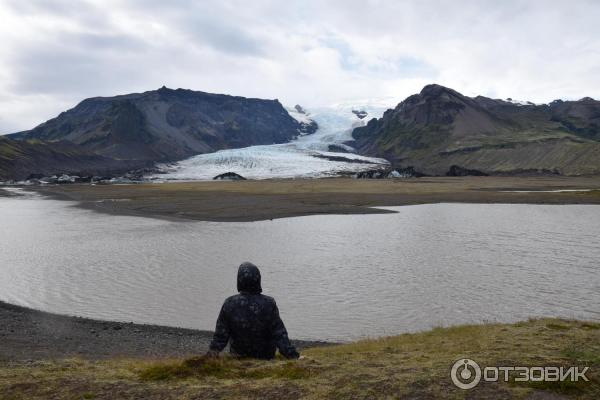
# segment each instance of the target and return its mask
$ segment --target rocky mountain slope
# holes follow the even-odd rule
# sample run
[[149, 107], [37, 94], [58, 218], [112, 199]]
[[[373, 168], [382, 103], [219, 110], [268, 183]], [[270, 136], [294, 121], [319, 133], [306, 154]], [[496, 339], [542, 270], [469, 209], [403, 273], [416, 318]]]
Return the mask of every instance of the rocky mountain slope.
[[73, 108], [31, 130], [9, 135], [13, 139], [36, 139], [48, 142], [65, 141], [77, 145], [79, 149], [117, 160], [175, 161], [197, 154], [212, 152], [222, 149], [243, 147], [260, 144], [285, 143], [301, 134], [313, 133], [317, 126], [294, 119], [277, 100], [254, 99], [180, 89], [174, 90], [163, 87], [158, 90], [112, 97], [99, 97], [87, 99]]
[[566, 175], [600, 174], [600, 102], [589, 98], [584, 98], [578, 101], [555, 101], [547, 105], [524, 104], [478, 96], [471, 98], [439, 85], [428, 85], [418, 94], [410, 96], [394, 108], [385, 112], [382, 118], [371, 120], [366, 126], [357, 128], [352, 132], [356, 147], [363, 154], [388, 158], [395, 166], [413, 166], [421, 172], [434, 175], [446, 175], [453, 165], [465, 170], [475, 170], [490, 174], [543, 173], [556, 173]]
[[149, 166], [148, 162], [137, 160], [117, 160], [86, 151], [71, 143], [65, 142], [48, 143], [34, 140], [20, 141], [12, 140], [0, 135], [0, 181], [9, 180], [23, 180], [35, 175], [51, 175], [59, 173], [93, 175], [99, 174], [124, 172], [131, 169]]

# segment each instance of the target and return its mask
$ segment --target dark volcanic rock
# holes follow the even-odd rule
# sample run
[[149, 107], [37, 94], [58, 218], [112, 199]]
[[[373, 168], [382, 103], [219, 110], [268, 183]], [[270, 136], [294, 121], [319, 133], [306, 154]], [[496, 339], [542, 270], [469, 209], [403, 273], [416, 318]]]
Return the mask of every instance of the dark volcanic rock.
[[355, 178], [360, 179], [381, 179], [386, 177], [386, 171], [381, 169], [377, 169], [375, 170], [371, 170], [358, 172], [355, 176]]
[[359, 172], [355, 176], [355, 178], [360, 179], [373, 179], [396, 178], [409, 178], [422, 176], [424, 175], [419, 173], [412, 167], [408, 167], [404, 168], [397, 168], [377, 169]]
[[377, 164], [377, 163], [370, 161], [362, 159], [353, 158], [349, 157], [339, 156], [320, 154], [314, 154], [313, 157], [318, 158], [325, 159], [329, 161], [339, 162], [343, 162], [361, 164]]
[[294, 108], [297, 112], [302, 114], [306, 114], [305, 109], [304, 111], [303, 107], [297, 104], [294, 107]]
[[38, 180], [44, 177], [44, 175], [42, 174], [36, 173], [32, 173], [34, 174], [30, 174], [26, 179], [27, 180]]
[[303, 135], [307, 135], [315, 133], [318, 129], [318, 124], [314, 121], [312, 120], [308, 123], [301, 122], [300, 124], [300, 128], [297, 130]]
[[452, 165], [446, 174], [446, 176], [487, 176], [489, 175], [485, 173], [477, 170], [464, 168], [456, 165]]
[[350, 153], [350, 152], [346, 147], [338, 145], [328, 145], [328, 150], [329, 152], [346, 153]]
[[363, 119], [368, 116], [368, 113], [366, 111], [362, 110], [352, 110], [352, 113], [356, 115], [359, 119]]
[[232, 172], [228, 172], [216, 176], [212, 179], [215, 180], [229, 180], [233, 181], [242, 180], [246, 180], [246, 178], [236, 173]]

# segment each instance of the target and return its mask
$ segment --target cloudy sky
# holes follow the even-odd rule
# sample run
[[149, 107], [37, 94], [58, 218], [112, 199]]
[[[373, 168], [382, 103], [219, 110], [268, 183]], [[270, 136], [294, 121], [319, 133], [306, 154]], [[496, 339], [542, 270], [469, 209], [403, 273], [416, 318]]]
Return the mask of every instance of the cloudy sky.
[[308, 107], [352, 99], [390, 96], [400, 99], [419, 91], [423, 85], [434, 82], [449, 86], [466, 94], [546, 102], [556, 98], [575, 99], [585, 96], [600, 97], [600, 0], [461, 1], [303, 0], [291, 1], [94, 0], [0, 0], [0, 133], [28, 129], [73, 106], [86, 97], [105, 96], [156, 89], [163, 85], [253, 97], [276, 98], [288, 105], [299, 103]]

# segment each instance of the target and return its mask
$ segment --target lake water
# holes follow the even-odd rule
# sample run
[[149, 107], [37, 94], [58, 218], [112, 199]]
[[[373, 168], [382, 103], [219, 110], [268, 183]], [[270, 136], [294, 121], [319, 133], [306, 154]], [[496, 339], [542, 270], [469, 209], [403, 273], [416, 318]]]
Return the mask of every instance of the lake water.
[[212, 330], [223, 299], [235, 292], [237, 265], [249, 259], [261, 267], [264, 293], [275, 297], [291, 336], [300, 339], [352, 340], [360, 337], [389, 335], [447, 325], [487, 321], [515, 321], [537, 316], [557, 316], [600, 320], [600, 205], [560, 205], [442, 204], [395, 207], [396, 214], [362, 215], [324, 215], [245, 223], [175, 222], [147, 218], [105, 215], [73, 207], [73, 203], [44, 199], [34, 195], [16, 198], [0, 198], [0, 300], [54, 312], [104, 319], [152, 323]]

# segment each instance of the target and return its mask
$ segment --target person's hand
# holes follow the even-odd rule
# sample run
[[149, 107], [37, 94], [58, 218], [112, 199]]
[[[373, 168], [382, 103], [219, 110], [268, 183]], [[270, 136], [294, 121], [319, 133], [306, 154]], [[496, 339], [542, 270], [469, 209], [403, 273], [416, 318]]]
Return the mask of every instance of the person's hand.
[[219, 352], [215, 350], [209, 350], [205, 355], [206, 357], [211, 358], [218, 358], [219, 356]]

